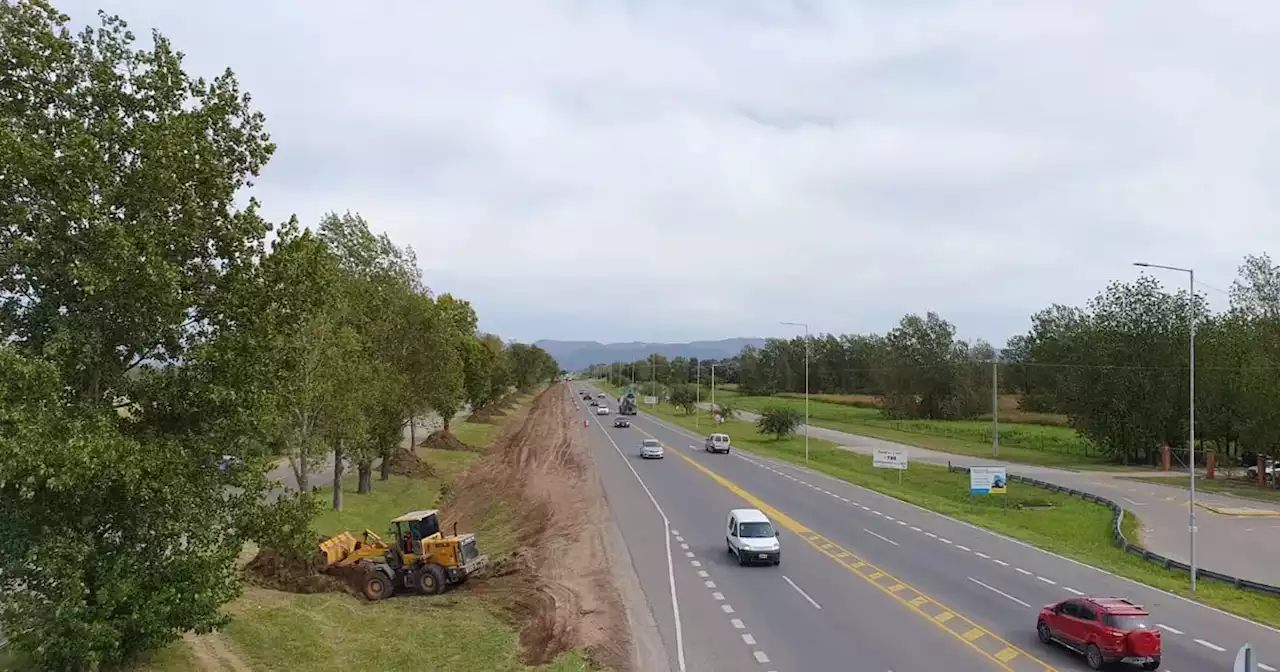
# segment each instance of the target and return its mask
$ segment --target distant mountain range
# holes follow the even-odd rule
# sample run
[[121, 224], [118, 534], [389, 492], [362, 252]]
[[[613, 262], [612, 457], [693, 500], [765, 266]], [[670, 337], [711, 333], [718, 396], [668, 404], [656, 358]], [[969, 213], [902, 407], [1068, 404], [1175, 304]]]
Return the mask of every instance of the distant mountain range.
[[659, 354], [669, 358], [680, 357], [716, 360], [736, 356], [747, 346], [763, 347], [765, 338], [731, 338], [714, 341], [698, 341], [686, 343], [655, 343], [633, 342], [604, 344], [592, 341], [573, 341], [539, 340], [535, 344], [553, 356], [564, 370], [577, 371], [593, 364], [641, 360], [653, 354]]

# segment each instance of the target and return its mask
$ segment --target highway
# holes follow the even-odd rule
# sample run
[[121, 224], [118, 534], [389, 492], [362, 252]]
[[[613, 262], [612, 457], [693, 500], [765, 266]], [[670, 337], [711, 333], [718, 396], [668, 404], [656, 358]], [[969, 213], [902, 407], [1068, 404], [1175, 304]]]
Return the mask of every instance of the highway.
[[[1247, 641], [1256, 647], [1263, 672], [1274, 672], [1280, 664], [1280, 632], [1132, 582], [820, 474], [736, 450], [728, 455], [703, 453], [700, 437], [643, 414], [632, 417], [632, 429], [612, 428], [613, 416], [594, 416], [592, 407], [579, 403], [597, 469], [674, 670], [854, 670], [910, 672], [917, 670], [1086, 670], [1085, 663], [1071, 652], [1037, 643], [1034, 628], [1037, 607], [1077, 594], [1126, 597], [1147, 607], [1164, 632], [1163, 671], [1198, 672], [1230, 669], [1236, 650]], [[779, 567], [738, 567], [726, 550], [723, 525], [729, 509], [746, 506], [763, 509], [782, 531], [783, 562]], [[667, 447], [666, 459], [645, 461], [637, 456], [641, 439], [655, 437]]]
[[[970, 457], [939, 452], [811, 425], [809, 434], [856, 452], [871, 454], [877, 446], [906, 449], [912, 460], [944, 465], [950, 463], [961, 466], [988, 465], [1006, 465], [1008, 472], [1109, 498], [1144, 521], [1143, 543], [1150, 550], [1182, 562], [1189, 562], [1188, 525], [1188, 491], [1174, 486], [1124, 480], [1106, 472], [1077, 472], [1040, 466], [1003, 462], [999, 459]], [[1197, 558], [1200, 567], [1259, 582], [1280, 586], [1280, 534], [1280, 505], [1203, 491], [1197, 494]], [[1248, 509], [1252, 515], [1224, 515], [1206, 507], [1221, 511], [1227, 509]], [[738, 417], [753, 422], [759, 417], [754, 413], [739, 410]], [[1185, 482], [1185, 476], [1176, 479]]]

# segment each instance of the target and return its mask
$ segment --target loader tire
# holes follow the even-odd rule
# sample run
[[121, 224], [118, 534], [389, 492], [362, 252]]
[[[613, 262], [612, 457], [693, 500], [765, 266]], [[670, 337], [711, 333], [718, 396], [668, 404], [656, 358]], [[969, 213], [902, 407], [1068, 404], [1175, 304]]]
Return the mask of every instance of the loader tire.
[[415, 586], [419, 592], [425, 595], [435, 595], [443, 592], [446, 584], [445, 570], [439, 564], [427, 564], [418, 570], [415, 577]]
[[389, 596], [392, 590], [392, 586], [390, 580], [383, 574], [375, 570], [370, 570], [362, 576], [361, 592], [369, 601], [379, 601]]

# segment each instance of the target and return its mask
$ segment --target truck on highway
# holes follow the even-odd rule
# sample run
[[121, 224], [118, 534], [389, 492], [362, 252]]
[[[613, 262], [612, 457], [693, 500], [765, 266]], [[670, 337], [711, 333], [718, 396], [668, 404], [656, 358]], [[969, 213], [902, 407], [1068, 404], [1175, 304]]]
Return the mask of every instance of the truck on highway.
[[634, 392], [628, 389], [619, 399], [618, 404], [619, 414], [624, 415], [637, 415], [637, 406]]

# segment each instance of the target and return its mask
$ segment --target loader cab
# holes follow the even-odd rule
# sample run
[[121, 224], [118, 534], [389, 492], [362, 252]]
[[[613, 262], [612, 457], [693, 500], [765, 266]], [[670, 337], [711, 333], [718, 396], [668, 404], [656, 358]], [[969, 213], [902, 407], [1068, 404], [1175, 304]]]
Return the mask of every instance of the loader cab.
[[393, 520], [394, 530], [394, 536], [401, 551], [407, 556], [430, 556], [432, 543], [441, 540], [443, 535], [439, 529], [438, 510], [424, 510], [407, 513]]

